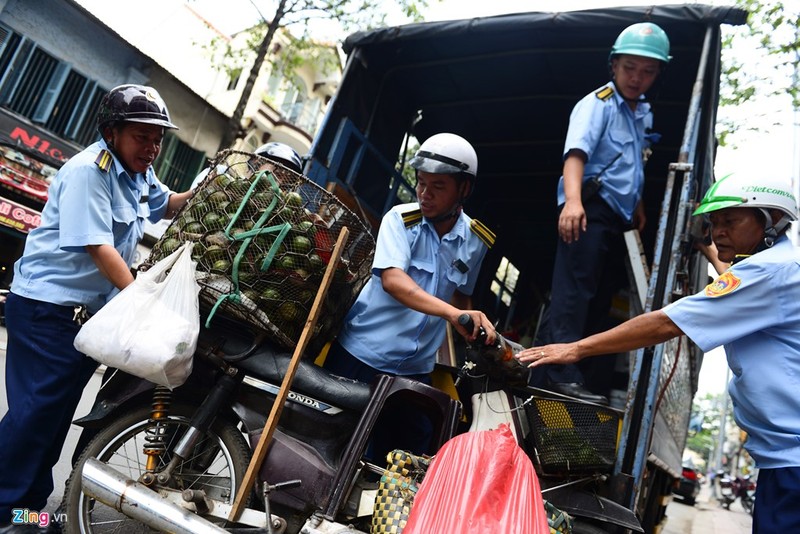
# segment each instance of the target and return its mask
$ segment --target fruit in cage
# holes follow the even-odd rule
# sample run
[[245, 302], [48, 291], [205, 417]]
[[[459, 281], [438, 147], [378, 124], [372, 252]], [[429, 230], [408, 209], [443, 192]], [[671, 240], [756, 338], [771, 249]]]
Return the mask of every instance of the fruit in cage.
[[219, 274], [229, 274], [231, 267], [231, 262], [226, 259], [219, 259], [221, 260], [216, 260], [213, 264], [211, 268], [211, 272]]
[[218, 245], [213, 244], [208, 246], [205, 250], [202, 255], [203, 258], [206, 263], [213, 265], [219, 260], [225, 259], [226, 252], [224, 248]]
[[298, 192], [292, 191], [285, 195], [285, 201], [288, 206], [297, 207], [301, 207], [304, 202], [302, 197]]
[[280, 305], [282, 300], [282, 296], [279, 291], [273, 288], [269, 287], [261, 292], [258, 297], [258, 303], [264, 307], [265, 307], [267, 311], [271, 311], [276, 309]]
[[310, 239], [302, 235], [295, 235], [291, 242], [291, 249], [295, 252], [305, 254], [311, 251], [313, 245]]
[[191, 222], [182, 228], [185, 233], [196, 234], [201, 234], [204, 232], [204, 228], [202, 224], [198, 222]]
[[324, 270], [326, 266], [325, 262], [322, 259], [318, 254], [312, 252], [308, 257], [310, 267], [313, 272], [319, 272]]
[[304, 220], [297, 222], [293, 227], [292, 231], [312, 237], [316, 231], [316, 229], [313, 222], [309, 220]]
[[268, 207], [274, 196], [271, 191], [261, 191], [254, 194], [251, 199], [255, 204], [258, 207], [262, 209]]
[[233, 178], [232, 178], [226, 174], [219, 174], [213, 179], [213, 183], [217, 186], [222, 189], [228, 186], [232, 181], [233, 183]]
[[296, 256], [289, 254], [283, 254], [277, 261], [278, 266], [284, 269], [291, 270], [297, 269], [301, 266], [299, 260]]
[[175, 250], [182, 245], [181, 241], [175, 238], [168, 238], [161, 243], [161, 250], [165, 255], [169, 254]]
[[208, 195], [204, 200], [204, 202], [214, 205], [218, 205], [224, 202], [229, 202], [228, 195], [223, 191], [217, 190]]
[[276, 311], [278, 318], [282, 320], [287, 322], [291, 322], [296, 320], [300, 318], [301, 314], [300, 308], [293, 302], [289, 301], [286, 301], [279, 305]]
[[202, 222], [206, 229], [216, 229], [223, 228], [227, 224], [228, 220], [215, 211], [211, 211], [206, 214], [202, 217]]

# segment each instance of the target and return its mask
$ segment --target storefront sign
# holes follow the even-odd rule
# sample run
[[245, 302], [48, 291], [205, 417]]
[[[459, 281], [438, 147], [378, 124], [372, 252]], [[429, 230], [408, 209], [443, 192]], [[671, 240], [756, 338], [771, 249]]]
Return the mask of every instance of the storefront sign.
[[7, 199], [0, 197], [0, 224], [7, 226], [26, 234], [31, 230], [37, 227], [41, 224], [41, 214], [37, 211]]
[[79, 147], [61, 139], [21, 117], [4, 109], [0, 109], [0, 143], [17, 148], [19, 150], [38, 158], [51, 165], [58, 168], [71, 157], [80, 151]]

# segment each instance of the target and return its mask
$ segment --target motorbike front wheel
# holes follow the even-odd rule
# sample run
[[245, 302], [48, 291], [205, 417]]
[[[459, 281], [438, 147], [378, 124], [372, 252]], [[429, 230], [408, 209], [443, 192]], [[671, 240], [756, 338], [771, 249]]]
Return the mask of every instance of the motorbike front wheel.
[[[81, 472], [87, 458], [95, 457], [132, 480], [137, 480], [145, 472], [146, 458], [143, 451], [150, 413], [150, 407], [142, 407], [112, 423], [96, 435], [81, 454], [66, 485], [63, 507], [67, 514], [66, 530], [67, 534], [116, 532], [133, 533], [154, 532], [150, 528], [87, 496], [81, 490]], [[174, 489], [203, 489], [209, 498], [232, 504], [237, 494], [250, 460], [250, 449], [242, 434], [231, 422], [218, 417], [205, 436], [198, 441], [190, 455], [173, 471]], [[159, 469], [165, 467], [171, 459], [171, 452], [188, 427], [193, 409], [187, 406], [173, 406], [160, 434], [165, 439], [166, 451], [159, 459]]]
[[741, 504], [745, 511], [752, 516], [753, 512], [754, 501], [753, 501], [752, 497], [748, 496], [743, 496], [740, 500]]

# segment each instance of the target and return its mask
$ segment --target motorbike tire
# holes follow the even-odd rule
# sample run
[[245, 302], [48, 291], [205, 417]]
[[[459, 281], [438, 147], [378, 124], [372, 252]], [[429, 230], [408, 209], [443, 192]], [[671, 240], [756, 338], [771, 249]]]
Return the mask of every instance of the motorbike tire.
[[[62, 508], [67, 514], [67, 521], [62, 527], [67, 534], [84, 534], [110, 532], [138, 533], [143, 532], [154, 532], [149, 527], [83, 494], [81, 490], [81, 472], [87, 458], [95, 457], [136, 481], [144, 471], [146, 457], [141, 450], [151, 410], [149, 406], [144, 406], [114, 421], [92, 439], [81, 454], [66, 484]], [[174, 477], [184, 488], [205, 489], [209, 497], [232, 504], [236, 496], [249, 464], [251, 453], [247, 441], [232, 422], [217, 417], [204, 438], [196, 445], [192, 455], [175, 469]], [[169, 429], [186, 428], [195, 409], [188, 406], [174, 405], [169, 410]], [[164, 466], [169, 462], [171, 449], [183, 433], [168, 431], [167, 435], [170, 441], [167, 445], [167, 452], [161, 456], [160, 465]]]
[[748, 497], [745, 497], [740, 499], [741, 504], [745, 511], [746, 512], [752, 516], [753, 514], [754, 502], [752, 498]]

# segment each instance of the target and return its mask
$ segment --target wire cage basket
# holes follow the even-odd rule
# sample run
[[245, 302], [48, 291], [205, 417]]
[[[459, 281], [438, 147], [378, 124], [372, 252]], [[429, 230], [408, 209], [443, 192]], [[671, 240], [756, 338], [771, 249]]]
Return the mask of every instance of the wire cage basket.
[[612, 468], [616, 459], [616, 451], [623, 412], [609, 407], [579, 400], [536, 388], [529, 388], [533, 400], [524, 406], [531, 431], [527, 438], [529, 447], [533, 450], [533, 456], [540, 474], [551, 474], [605, 472]]
[[193, 259], [197, 261], [200, 306], [210, 326], [216, 313], [246, 324], [257, 332], [262, 332], [283, 347], [294, 349], [309, 314], [342, 227], [348, 227], [349, 235], [323, 304], [307, 353], [319, 349], [334, 336], [350, 306], [369, 277], [374, 253], [374, 239], [363, 222], [332, 194], [300, 175], [272, 161], [250, 153], [228, 150], [218, 154], [211, 164], [210, 171], [152, 249], [142, 268], [148, 268], [187, 241], [194, 241]]

